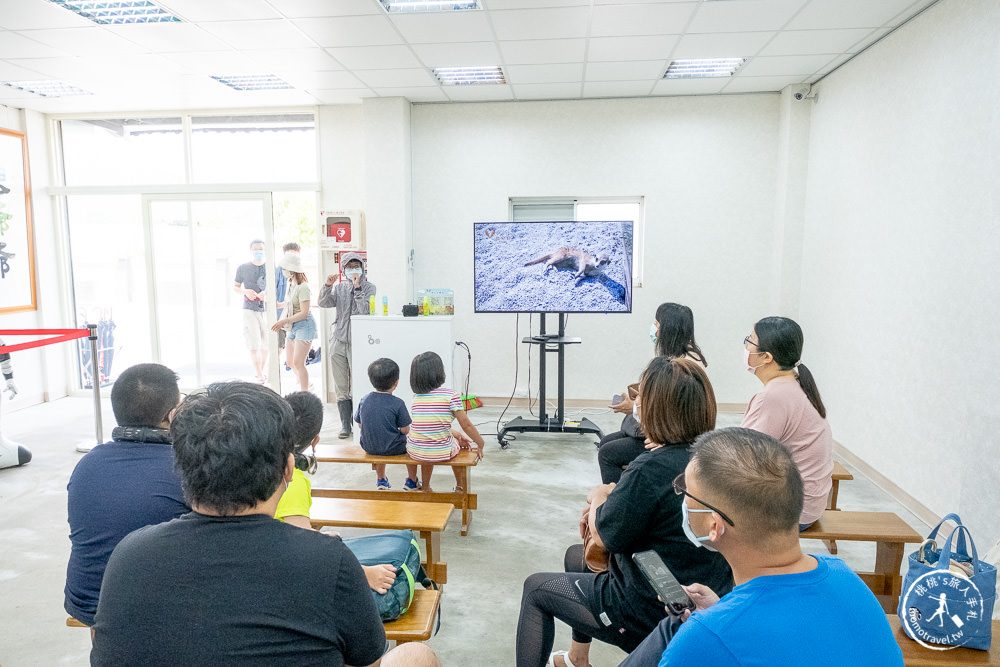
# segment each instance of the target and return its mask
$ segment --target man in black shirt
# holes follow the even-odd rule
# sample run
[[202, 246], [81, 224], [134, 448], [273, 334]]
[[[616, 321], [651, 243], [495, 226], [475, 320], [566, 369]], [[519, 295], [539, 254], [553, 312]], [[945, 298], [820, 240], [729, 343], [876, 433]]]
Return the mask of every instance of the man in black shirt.
[[137, 530], [121, 541], [108, 562], [95, 621], [91, 665], [284, 665], [377, 665], [386, 647], [385, 635], [360, 564], [338, 537], [301, 529], [272, 519], [275, 508], [294, 471], [292, 411], [287, 402], [269, 389], [249, 383], [214, 383], [203, 393], [191, 395], [179, 406], [171, 425], [176, 461], [182, 476], [185, 497], [194, 511], [170, 522]]

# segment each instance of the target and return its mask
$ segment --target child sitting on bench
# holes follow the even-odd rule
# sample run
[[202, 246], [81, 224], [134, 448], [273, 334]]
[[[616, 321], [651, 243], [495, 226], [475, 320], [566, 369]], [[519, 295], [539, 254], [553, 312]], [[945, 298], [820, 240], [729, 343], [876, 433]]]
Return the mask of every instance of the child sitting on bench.
[[[371, 383], [375, 390], [363, 397], [353, 418], [361, 430], [360, 445], [367, 454], [391, 456], [406, 454], [406, 435], [410, 429], [411, 419], [403, 400], [392, 394], [398, 385], [399, 369], [397, 362], [387, 358], [380, 358], [370, 364], [367, 371]], [[392, 488], [386, 476], [386, 464], [374, 464], [377, 479], [376, 490], [386, 490]], [[406, 465], [408, 475], [403, 487], [405, 491], [419, 490], [416, 465]]]
[[[411, 408], [413, 422], [407, 437], [406, 449], [411, 458], [421, 461], [436, 462], [447, 461], [455, 457], [461, 449], [471, 449], [474, 441], [478, 460], [482, 460], [485, 443], [478, 431], [468, 418], [461, 398], [455, 391], [443, 387], [446, 377], [443, 363], [439, 355], [433, 352], [425, 352], [415, 357], [411, 363], [410, 384], [414, 395]], [[466, 468], [455, 466], [453, 470], [456, 481], [456, 493], [467, 489]], [[423, 489], [428, 492], [434, 465], [421, 465]], [[457, 420], [463, 431], [452, 430], [452, 420]]]

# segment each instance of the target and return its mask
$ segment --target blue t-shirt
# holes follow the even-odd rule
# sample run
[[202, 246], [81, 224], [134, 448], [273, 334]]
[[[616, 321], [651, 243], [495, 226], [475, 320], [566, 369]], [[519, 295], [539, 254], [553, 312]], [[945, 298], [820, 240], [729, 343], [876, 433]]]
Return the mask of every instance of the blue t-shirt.
[[[246, 289], [251, 289], [257, 292], [264, 292], [266, 285], [266, 269], [264, 265], [255, 265], [251, 262], [247, 262], [238, 267], [235, 275], [234, 282], [241, 285]], [[243, 309], [255, 311], [264, 311], [264, 300], [253, 300], [249, 299], [244, 295]]]
[[814, 555], [818, 563], [813, 571], [795, 574], [761, 576], [736, 587], [711, 608], [694, 613], [680, 628], [663, 653], [659, 667], [671, 665], [765, 665], [769, 666], [876, 665], [883, 667], [903, 666], [902, 655], [883, 610], [870, 590], [842, 560], [833, 556]]
[[68, 516], [72, 546], [67, 570], [64, 607], [71, 616], [89, 625], [93, 624], [106, 565], [115, 546], [127, 535], [138, 528], [171, 520], [190, 511], [183, 498], [179, 473], [175, 469], [173, 447], [169, 444], [114, 441], [95, 447], [79, 461], [71, 476], [68, 486]]
[[406, 453], [406, 436], [398, 429], [411, 425], [411, 419], [403, 400], [391, 394], [373, 391], [362, 398], [354, 416], [354, 421], [361, 424], [360, 444], [366, 453], [376, 455], [398, 455]]

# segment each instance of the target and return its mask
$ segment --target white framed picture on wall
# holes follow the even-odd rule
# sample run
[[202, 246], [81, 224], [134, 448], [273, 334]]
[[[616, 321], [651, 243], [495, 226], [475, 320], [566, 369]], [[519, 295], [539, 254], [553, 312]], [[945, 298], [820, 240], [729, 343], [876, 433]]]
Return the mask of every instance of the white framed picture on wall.
[[36, 309], [34, 246], [32, 223], [31, 195], [26, 138], [24, 134], [0, 128], [0, 313]]

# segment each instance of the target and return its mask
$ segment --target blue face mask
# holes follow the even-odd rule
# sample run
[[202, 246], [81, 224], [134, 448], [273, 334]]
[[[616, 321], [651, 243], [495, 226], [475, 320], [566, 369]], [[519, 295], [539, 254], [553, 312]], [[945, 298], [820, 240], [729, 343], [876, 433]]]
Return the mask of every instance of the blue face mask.
[[[715, 553], [717, 549], [710, 545], [703, 543], [710, 538], [707, 536], [699, 537], [694, 534], [689, 522], [689, 513], [712, 513], [712, 510], [695, 509], [693, 510], [688, 508], [685, 498], [682, 502], [681, 511], [682, 509], [682, 529], [686, 536], [695, 546], [702, 547]], [[720, 535], [725, 533], [725, 528], [723, 524]]]
[[346, 277], [353, 280], [354, 277], [362, 275], [362, 270], [357, 268], [353, 268], [351, 269], [345, 269], [344, 273]]
[[265, 258], [265, 255], [264, 251], [253, 251], [252, 255], [255, 262], [263, 262]]
[[655, 323], [650, 325], [649, 334], [650, 338], [652, 342], [656, 343], [658, 338], [658, 331]]

